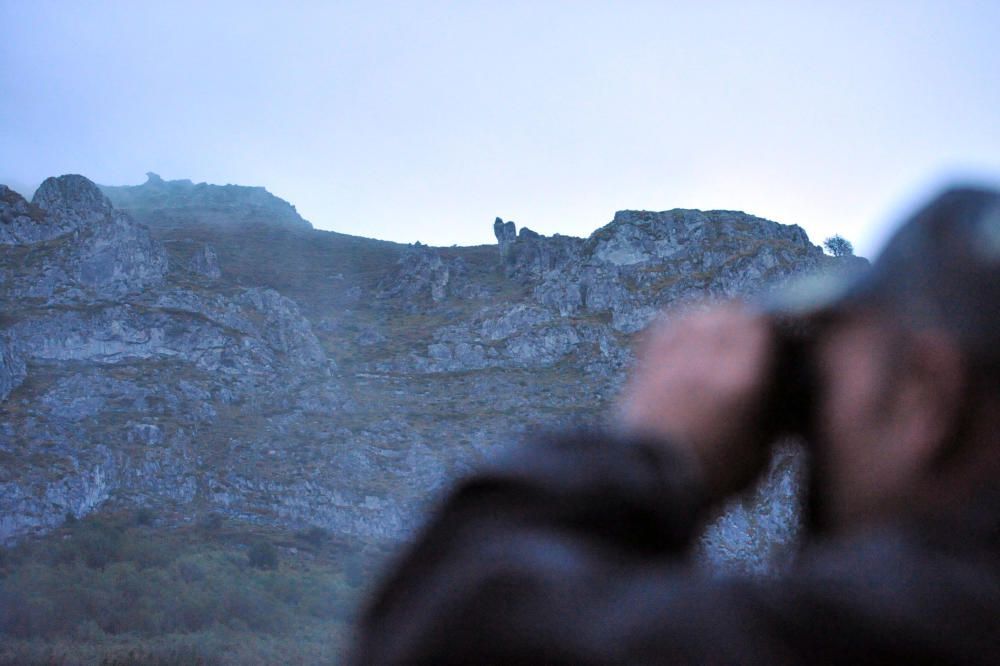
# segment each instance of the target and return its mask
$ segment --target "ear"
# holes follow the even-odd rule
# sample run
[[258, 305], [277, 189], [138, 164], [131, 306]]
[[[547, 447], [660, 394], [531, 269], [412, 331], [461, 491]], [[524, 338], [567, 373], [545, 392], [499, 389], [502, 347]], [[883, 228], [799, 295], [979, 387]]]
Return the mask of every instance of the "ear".
[[900, 392], [897, 404], [897, 430], [899, 444], [906, 447], [907, 458], [917, 467], [929, 471], [955, 435], [961, 419], [961, 407], [967, 375], [964, 358], [954, 339], [942, 332], [934, 330], [924, 330], [910, 334], [903, 368], [897, 388]]

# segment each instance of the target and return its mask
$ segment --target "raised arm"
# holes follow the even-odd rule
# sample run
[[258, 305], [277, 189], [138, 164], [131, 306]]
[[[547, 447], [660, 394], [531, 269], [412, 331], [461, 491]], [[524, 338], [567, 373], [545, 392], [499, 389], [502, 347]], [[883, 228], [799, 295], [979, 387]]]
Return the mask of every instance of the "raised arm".
[[[630, 608], [677, 597], [670, 593], [689, 576], [686, 561], [691, 541], [708, 505], [750, 482], [765, 458], [764, 434], [754, 431], [771, 355], [767, 323], [736, 305], [691, 315], [679, 323], [656, 327], [648, 337], [622, 401], [615, 433], [588, 431], [538, 436], [457, 486], [375, 597], [361, 624], [360, 663], [464, 661], [478, 656], [488, 661], [527, 658], [574, 662], [641, 654], [648, 637], [635, 622], [641, 619]], [[653, 615], [656, 633], [663, 634], [662, 619]], [[623, 634], [608, 642], [609, 632]]]

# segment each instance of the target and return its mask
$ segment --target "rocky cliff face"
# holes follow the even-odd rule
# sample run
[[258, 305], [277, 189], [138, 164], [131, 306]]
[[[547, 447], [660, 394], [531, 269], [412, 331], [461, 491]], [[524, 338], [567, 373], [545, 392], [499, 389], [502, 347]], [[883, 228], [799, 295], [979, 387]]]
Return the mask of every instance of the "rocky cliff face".
[[[557, 426], [602, 414], [630, 363], [629, 341], [662, 307], [704, 297], [750, 294], [831, 263], [800, 229], [729, 211], [622, 212], [587, 239], [543, 236], [498, 219], [494, 226], [499, 245], [464, 248], [406, 246], [313, 230], [290, 206], [260, 188], [165, 182], [152, 174], [144, 186], [100, 189], [79, 175], [48, 179], [30, 203], [5, 187], [0, 192], [0, 540], [9, 542], [102, 507], [153, 506], [167, 521], [184, 522], [215, 512], [243, 521], [322, 527], [361, 541], [400, 540], [447, 481], [538, 424]], [[794, 456], [781, 454], [762, 493], [735, 506], [706, 536], [706, 560], [763, 568], [795, 534]]]
[[310, 375], [330, 372], [326, 357], [295, 303], [268, 288], [254, 288], [215, 293], [185, 283], [186, 272], [172, 270], [163, 244], [153, 239], [147, 229], [116, 209], [93, 183], [77, 175], [46, 180], [30, 204], [7, 190], [0, 225], [7, 233], [0, 248], [0, 302], [3, 308], [4, 340], [0, 365], [3, 424], [0, 428], [0, 456], [4, 461], [0, 484], [0, 539], [7, 540], [61, 523], [67, 514], [81, 515], [110, 500], [191, 503], [205, 479], [197, 459], [205, 454], [193, 441], [205, 426], [218, 420], [218, 410], [255, 400], [274, 383], [294, 386]]

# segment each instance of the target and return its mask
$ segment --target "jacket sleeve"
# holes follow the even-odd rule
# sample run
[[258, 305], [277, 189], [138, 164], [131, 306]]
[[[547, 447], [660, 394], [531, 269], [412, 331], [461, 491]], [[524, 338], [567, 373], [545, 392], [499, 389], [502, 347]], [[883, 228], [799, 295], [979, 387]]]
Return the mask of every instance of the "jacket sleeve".
[[536, 660], [572, 663], [603, 661], [626, 649], [601, 643], [624, 614], [635, 615], [627, 607], [642, 590], [642, 577], [682, 569], [705, 502], [698, 481], [689, 466], [661, 442], [623, 439], [592, 430], [540, 437], [511, 452], [505, 459], [459, 483], [373, 597], [360, 623], [356, 663], [445, 663]]
[[[705, 509], [705, 498], [690, 467], [663, 442], [627, 440], [592, 432], [543, 438], [517, 450], [504, 461], [458, 484], [376, 593], [360, 620], [353, 661], [358, 664], [544, 663], [549, 664], [664, 663], [717, 664], [860, 663], [933, 654], [923, 637], [940, 616], [919, 617], [887, 628], [877, 620], [887, 612], [907, 606], [911, 585], [887, 586], [886, 579], [914, 574], [905, 549], [878, 546], [828, 553], [811, 569], [776, 580], [703, 576], [687, 564], [689, 548]], [[940, 575], [941, 568], [933, 564], [930, 575]], [[893, 553], [905, 553], [901, 561], [892, 561]], [[900, 635], [906, 625], [915, 635]]]

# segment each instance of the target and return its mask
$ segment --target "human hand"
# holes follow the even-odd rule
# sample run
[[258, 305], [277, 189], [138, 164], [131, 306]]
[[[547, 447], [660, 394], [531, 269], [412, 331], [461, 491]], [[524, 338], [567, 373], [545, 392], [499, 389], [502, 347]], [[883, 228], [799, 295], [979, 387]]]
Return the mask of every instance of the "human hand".
[[620, 425], [628, 432], [664, 439], [696, 461], [715, 500], [745, 488], [759, 474], [766, 462], [771, 435], [765, 425], [764, 413], [775, 354], [774, 334], [768, 318], [737, 303], [727, 303], [702, 311], [688, 313], [675, 320], [657, 323], [648, 329], [639, 350], [638, 361], [620, 400], [618, 412]]

